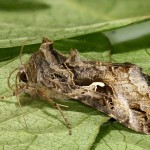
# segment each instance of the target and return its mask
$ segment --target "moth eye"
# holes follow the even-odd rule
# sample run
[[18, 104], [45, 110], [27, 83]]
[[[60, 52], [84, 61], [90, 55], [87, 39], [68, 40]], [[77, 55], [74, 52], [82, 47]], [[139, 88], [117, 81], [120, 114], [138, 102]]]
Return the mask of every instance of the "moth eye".
[[20, 75], [20, 80], [24, 82], [27, 82], [27, 78], [25, 72], [22, 72]]

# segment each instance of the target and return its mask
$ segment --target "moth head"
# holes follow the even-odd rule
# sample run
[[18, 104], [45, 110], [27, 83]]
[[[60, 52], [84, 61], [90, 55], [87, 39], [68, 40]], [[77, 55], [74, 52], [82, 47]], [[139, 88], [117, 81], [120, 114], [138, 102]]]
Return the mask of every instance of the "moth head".
[[15, 79], [15, 87], [16, 87], [15, 91], [18, 91], [16, 90], [18, 86], [17, 80], [18, 82], [18, 78], [21, 83], [21, 81], [24, 82], [28, 82], [27, 75], [25, 69], [25, 65], [20, 65], [19, 69], [17, 68], [12, 71], [9, 75], [7, 79], [7, 83], [9, 88], [13, 91], [14, 91], [13, 85], [10, 83], [10, 78], [11, 80], [12, 75], [16, 70], [17, 72]]
[[19, 81], [26, 82], [28, 82], [27, 75], [25, 67], [25, 65], [21, 65], [19, 69]]

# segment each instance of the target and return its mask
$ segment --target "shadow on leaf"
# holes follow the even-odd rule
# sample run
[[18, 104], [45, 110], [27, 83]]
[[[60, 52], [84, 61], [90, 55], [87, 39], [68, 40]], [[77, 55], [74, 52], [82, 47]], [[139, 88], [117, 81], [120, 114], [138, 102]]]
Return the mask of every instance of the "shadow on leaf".
[[0, 10], [3, 11], [33, 11], [41, 9], [46, 9], [50, 7], [50, 6], [44, 3], [35, 1], [34, 3], [34, 1], [18, 0], [15, 1], [11, 0], [3, 1], [5, 0], [0, 0]]

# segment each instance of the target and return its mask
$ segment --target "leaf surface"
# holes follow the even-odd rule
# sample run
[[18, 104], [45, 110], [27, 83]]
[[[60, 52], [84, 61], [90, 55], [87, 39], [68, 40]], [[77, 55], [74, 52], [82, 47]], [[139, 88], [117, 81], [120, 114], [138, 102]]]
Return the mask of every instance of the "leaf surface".
[[[42, 36], [46, 36], [50, 38], [54, 41], [54, 47], [67, 55], [70, 49], [78, 49], [82, 59], [86, 60], [122, 62], [129, 62], [134, 63], [143, 68], [145, 72], [150, 74], [150, 53], [149, 34], [131, 40], [130, 37], [127, 41], [113, 44], [112, 43], [103, 31], [107, 31], [111, 33], [117, 34], [118, 30], [117, 29], [149, 20], [149, 9], [150, 1], [146, 0], [143, 2], [139, 0], [129, 0], [125, 1], [113, 0], [109, 1], [101, 0], [95, 0], [91, 1], [83, 0], [54, 0], [56, 1], [48, 0], [38, 1], [32, 0], [27, 0], [17, 1], [17, 5], [11, 0], [9, 0], [9, 5], [4, 1], [0, 0], [0, 84], [0, 94], [6, 96], [12, 94], [12, 91], [7, 88], [7, 79], [11, 71], [20, 66], [19, 56], [20, 46], [26, 44], [22, 58], [24, 63], [28, 62], [28, 60], [32, 53], [38, 50]], [[52, 108], [49, 104], [42, 100], [37, 98], [32, 98], [26, 95], [22, 95], [20, 99], [22, 107], [20, 111], [16, 98], [13, 96], [0, 100], [0, 149], [13, 149], [17, 150], [35, 149], [40, 150], [55, 149], [66, 150], [79, 149], [83, 150], [98, 149], [124, 149], [129, 150], [133, 149], [142, 150], [148, 150], [150, 146], [149, 144], [150, 136], [135, 132], [123, 126], [117, 122], [111, 121], [109, 117], [98, 111], [85, 105], [75, 101], [57, 101], [70, 107], [67, 108], [63, 108], [64, 113], [72, 127], [72, 135], [68, 136], [68, 131], [65, 125], [62, 117], [56, 109]], [[11, 78], [11, 84], [14, 84], [15, 80], [15, 74], [13, 74]]]
[[[80, 1], [78, 0], [58, 0], [54, 1], [50, 0], [42, 0], [44, 1], [37, 0], [35, 3], [35, 0], [27, 0], [17, 1], [15, 5], [14, 0], [8, 0], [6, 1], [0, 0], [0, 48], [9, 47], [19, 46], [26, 43], [31, 44], [41, 43], [41, 36], [46, 36], [54, 40], [58, 39], [62, 39], [95, 32], [102, 31], [110, 30], [130, 25], [130, 24], [142, 22], [150, 19], [149, 12], [149, 8], [150, 2], [148, 0], [144, 3], [139, 0], [131, 0], [124, 1], [114, 0], [107, 2], [104, 0], [95, 0], [90, 2], [85, 0]], [[128, 8], [132, 8], [131, 10]]]

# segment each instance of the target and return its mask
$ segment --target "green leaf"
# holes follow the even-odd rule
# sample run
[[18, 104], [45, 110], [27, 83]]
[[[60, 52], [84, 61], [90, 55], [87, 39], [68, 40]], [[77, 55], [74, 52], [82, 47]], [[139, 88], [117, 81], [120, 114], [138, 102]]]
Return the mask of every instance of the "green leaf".
[[[37, 51], [40, 45], [41, 37], [46, 36], [55, 41], [54, 47], [61, 50], [60, 51], [67, 55], [70, 49], [78, 49], [83, 60], [95, 60], [121, 62], [130, 62], [142, 67], [146, 73], [150, 73], [150, 55], [149, 34], [143, 36], [135, 39], [123, 42], [112, 44], [108, 37], [101, 31], [109, 31], [117, 34], [118, 30], [117, 29], [149, 20], [149, 7], [150, 1], [146, 0], [143, 2], [139, 0], [129, 0], [125, 1], [113, 0], [109, 1], [101, 0], [86, 1], [88, 0], [54, 0], [56, 1], [48, 0], [38, 1], [32, 0], [17, 0], [17, 4], [12, 0], [8, 0], [7, 1], [0, 0], [0, 84], [1, 82], [0, 91], [1, 95], [9, 95], [13, 93], [7, 88], [7, 79], [11, 71], [20, 66], [19, 56], [20, 46], [24, 44], [28, 44], [24, 49], [23, 62], [26, 63], [31, 55], [31, 53]], [[79, 102], [71, 101], [57, 101], [62, 104], [70, 107], [66, 108], [62, 108], [64, 113], [72, 127], [72, 136], [68, 135], [68, 131], [65, 125], [62, 117], [57, 110], [53, 108], [43, 100], [36, 98], [32, 98], [26, 95], [22, 95], [20, 98], [22, 108], [20, 109], [17, 102], [16, 97], [12, 96], [0, 100], [0, 149], [13, 149], [17, 150], [28, 149], [51, 149], [55, 150], [78, 149], [86, 150], [91, 149], [123, 149], [132, 150], [130, 149], [148, 150], [150, 145], [149, 146], [150, 135], [146, 135], [135, 132], [127, 128], [116, 122], [111, 121], [109, 117], [94, 109], [84, 105]], [[15, 80], [15, 72], [11, 79], [11, 84], [14, 84]]]
[[69, 0], [56, 0], [58, 1], [48, 0], [38, 1], [32, 0], [18, 0], [15, 4], [13, 0], [8, 0], [6, 1], [0, 0], [0, 48], [18, 46], [25, 43], [32, 44], [40, 43], [42, 36], [46, 36], [55, 40], [62, 39], [95, 32], [102, 31], [110, 30], [130, 25], [130, 24], [142, 22], [150, 19], [149, 12], [149, 7], [150, 3], [149, 0], [145, 0], [145, 2], [135, 0], [129, 1], [131, 0], [124, 1], [114, 0], [107, 2], [104, 0], [95, 0], [90, 2], [86, 0], [79, 1]]
[[126, 128], [122, 125], [117, 122], [111, 122], [109, 121], [101, 126], [101, 129], [99, 134], [96, 139], [96, 141], [92, 148], [93, 149], [97, 150], [101, 149], [110, 150], [110, 149], [114, 150], [119, 149], [117, 150], [123, 149], [132, 150], [136, 149], [137, 150], [149, 150], [150, 145], [149, 141], [150, 137], [149, 135], [145, 135], [132, 131], [131, 130]]

